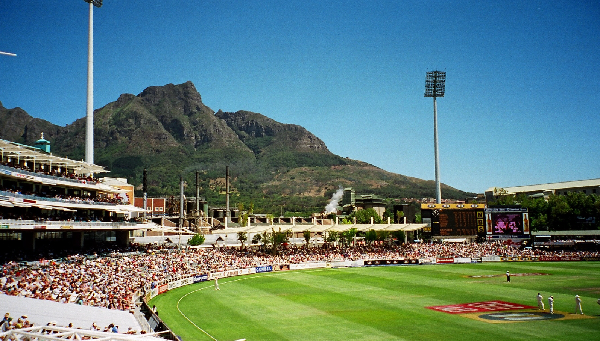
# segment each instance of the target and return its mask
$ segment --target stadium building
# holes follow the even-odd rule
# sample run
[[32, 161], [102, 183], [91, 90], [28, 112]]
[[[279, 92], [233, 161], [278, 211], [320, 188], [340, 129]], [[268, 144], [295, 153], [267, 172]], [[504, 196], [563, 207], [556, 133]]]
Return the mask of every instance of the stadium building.
[[543, 197], [547, 199], [550, 195], [566, 195], [573, 192], [581, 192], [585, 194], [600, 194], [600, 179], [591, 179], [589, 180], [582, 180], [532, 185], [509, 187], [491, 187], [485, 191], [485, 197], [487, 202], [494, 201], [498, 196], [505, 195], [512, 195], [523, 194], [534, 197]]
[[150, 227], [139, 220], [144, 211], [133, 206], [133, 186], [129, 185], [125, 179], [99, 178], [95, 175], [108, 172], [100, 166], [53, 155], [50, 151], [50, 143], [42, 136], [33, 147], [0, 139], [0, 245], [4, 251], [17, 250], [28, 252], [51, 249], [81, 249], [97, 245], [108, 244], [128, 245], [132, 231]]
[[345, 214], [349, 214], [355, 211], [362, 209], [366, 209], [371, 208], [375, 210], [379, 216], [379, 217], [383, 219], [383, 215], [385, 211], [386, 206], [382, 198], [375, 195], [369, 194], [356, 194], [354, 188], [345, 188], [343, 193], [342, 202], [342, 209]]

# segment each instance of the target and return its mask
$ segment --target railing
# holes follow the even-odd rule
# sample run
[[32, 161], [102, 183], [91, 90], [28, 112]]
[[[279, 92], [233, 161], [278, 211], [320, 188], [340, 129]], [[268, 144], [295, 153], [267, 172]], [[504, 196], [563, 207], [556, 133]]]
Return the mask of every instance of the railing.
[[66, 203], [80, 204], [99, 205], [119, 205], [121, 204], [113, 203], [101, 202], [90, 200], [72, 200], [53, 197], [45, 197], [34, 195], [17, 193], [6, 191], [0, 190], [0, 195], [9, 196], [25, 199], [28, 199], [38, 201], [44, 201]]
[[22, 174], [27, 175], [43, 178], [56, 181], [64, 181], [76, 183], [80, 183], [78, 179], [73, 179], [66, 177], [55, 176], [49, 175], [43, 173], [33, 172], [26, 170], [21, 169], [3, 165], [0, 165], [0, 169], [4, 169], [5, 170]]
[[38, 226], [39, 225], [61, 227], [68, 226], [87, 227], [98, 227], [119, 229], [125, 227], [131, 227], [141, 225], [137, 222], [93, 222], [68, 220], [64, 221], [43, 221], [27, 220], [5, 219], [0, 219], [0, 225], [7, 225], [11, 228], [20, 227], [18, 226], [24, 227], [34, 225]]

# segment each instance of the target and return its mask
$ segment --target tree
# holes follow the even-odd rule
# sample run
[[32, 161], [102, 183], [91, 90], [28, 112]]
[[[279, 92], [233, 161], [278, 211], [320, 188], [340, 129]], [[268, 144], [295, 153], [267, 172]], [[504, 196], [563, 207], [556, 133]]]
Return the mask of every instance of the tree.
[[383, 214], [383, 221], [387, 221], [388, 218], [390, 218], [393, 222], [394, 218], [394, 212], [392, 210], [388, 209], [386, 209]]
[[282, 232], [280, 228], [278, 232], [274, 231], [271, 233], [272, 239], [272, 250], [271, 250], [273, 255], [277, 254], [277, 251], [278, 247], [284, 243], [289, 243], [289, 239], [292, 235], [292, 231], [288, 230]]
[[422, 223], [422, 216], [419, 212], [419, 214], [416, 214], [415, 217], [415, 223]]
[[371, 229], [365, 233], [365, 242], [369, 245], [371, 245], [373, 241], [375, 241], [377, 237], [377, 233], [372, 229]]
[[240, 242], [242, 246], [243, 248], [244, 246], [244, 244], [247, 240], [247, 233], [245, 232], [238, 232], [237, 234], [237, 238]]
[[582, 192], [571, 192], [565, 195], [550, 195], [547, 200], [541, 197], [533, 198], [524, 194], [517, 196], [516, 202], [523, 207], [528, 209], [530, 220], [531, 229], [535, 231], [551, 230], [549, 231], [561, 230], [598, 229], [598, 223], [586, 223], [600, 221], [600, 197], [594, 194], [588, 195]]
[[371, 223], [371, 218], [373, 218], [373, 223], [377, 224], [381, 223], [381, 219], [377, 212], [372, 208], [368, 208], [364, 209], [356, 210], [349, 215], [349, 218], [356, 218], [356, 223], [359, 224], [367, 224]]
[[397, 230], [392, 232], [392, 236], [396, 239], [397, 239], [398, 244], [403, 244], [405, 239], [405, 232], [401, 230]]
[[357, 229], [356, 228], [352, 228], [348, 230], [343, 232], [342, 233], [341, 238], [344, 244], [347, 246], [351, 245], [352, 242], [357, 233]]
[[548, 203], [550, 209], [548, 219], [548, 223], [550, 230], [570, 230], [570, 216], [572, 213], [572, 209], [569, 205], [567, 201], [567, 197], [562, 195], [550, 195]]
[[338, 241], [339, 237], [339, 236], [338, 232], [334, 231], [329, 231], [328, 233], [327, 231], [327, 235], [326, 242], [329, 243], [334, 243]]
[[269, 246], [273, 244], [273, 234], [266, 231], [264, 231], [261, 235], [261, 239], [260, 239], [262, 243], [262, 247], [266, 250]]
[[309, 242], [311, 238], [311, 232], [307, 230], [306, 230], [304, 231], [303, 232], [303, 236], [305, 240], [306, 244], [307, 248], [309, 243]]
[[390, 232], [388, 231], [377, 231], [376, 234], [376, 240], [379, 241], [383, 241], [387, 240], [390, 234]]
[[195, 234], [192, 238], [188, 239], [187, 245], [194, 246], [202, 245], [205, 241], [205, 236], [201, 234]]
[[533, 198], [529, 196], [521, 194], [517, 196], [517, 200], [521, 205], [523, 207], [528, 209], [529, 216], [530, 220], [530, 226], [532, 231], [540, 231], [548, 229], [548, 210], [549, 206], [547, 201], [542, 197]]
[[399, 223], [403, 223], [404, 221], [404, 211], [396, 211], [396, 219]]
[[238, 221], [239, 226], [247, 226], [248, 218], [249, 217], [247, 212], [244, 211], [244, 205], [242, 202], [238, 202], [240, 203], [237, 203], [238, 212], [240, 213], [239, 222]]

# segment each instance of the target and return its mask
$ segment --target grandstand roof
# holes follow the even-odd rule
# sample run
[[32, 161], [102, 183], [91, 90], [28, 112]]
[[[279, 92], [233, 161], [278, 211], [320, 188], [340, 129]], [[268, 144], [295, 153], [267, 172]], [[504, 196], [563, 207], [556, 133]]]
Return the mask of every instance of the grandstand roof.
[[0, 140], [0, 153], [9, 157], [15, 157], [21, 160], [26, 160], [38, 163], [44, 163], [63, 166], [69, 169], [74, 169], [78, 174], [103, 173], [108, 172], [104, 167], [82, 161], [77, 161], [66, 158], [56, 156], [50, 153], [47, 153], [37, 148], [1, 139]]
[[241, 232], [252, 233], [260, 233], [273, 230], [276, 231], [286, 231], [290, 230], [296, 233], [305, 231], [316, 232], [322, 232], [331, 231], [342, 232], [354, 228], [361, 232], [365, 232], [371, 230], [400, 231], [414, 231], [424, 228], [428, 224], [337, 224], [333, 225], [263, 225], [240, 228], [231, 228], [213, 231], [212, 234], [225, 234]]
[[[600, 187], [600, 178], [597, 179], [581, 180], [562, 182], [542, 184], [508, 187], [501, 188], [505, 190], [510, 194], [519, 193], [540, 192], [562, 190], [575, 188], [596, 187]], [[491, 187], [485, 192], [494, 192], [495, 189], [500, 187]]]
[[33, 327], [18, 329], [14, 329], [0, 334], [0, 338], [3, 337], [7, 340], [31, 340], [44, 341], [59, 340], [63, 339], [68, 340], [85, 340], [108, 341], [127, 341], [131, 340], [154, 341], [163, 341], [166, 339], [154, 336], [159, 333], [147, 334], [139, 334], [135, 335], [127, 334], [105, 332], [52, 326], [35, 326]]
[[[44, 326], [51, 322], [55, 322], [57, 326], [66, 326], [70, 323], [73, 323], [73, 327], [88, 330], [94, 322], [101, 328], [113, 324], [118, 325], [121, 332], [126, 331], [130, 327], [138, 331], [142, 329], [133, 314], [125, 311], [67, 303], [61, 303], [48, 300], [42, 300], [24, 297], [19, 297], [0, 294], [0, 306], [4, 309], [3, 313], [8, 312], [15, 318], [23, 315], [27, 315], [29, 320], [36, 326]], [[105, 340], [130, 340], [123, 338], [113, 338]], [[154, 337], [146, 340], [161, 340]], [[126, 336], [128, 335], [118, 334], [120, 336]], [[66, 330], [72, 330], [67, 328], [62, 328]]]
[[530, 235], [540, 237], [543, 236], [600, 236], [600, 230], [567, 230], [563, 231], [532, 231]]

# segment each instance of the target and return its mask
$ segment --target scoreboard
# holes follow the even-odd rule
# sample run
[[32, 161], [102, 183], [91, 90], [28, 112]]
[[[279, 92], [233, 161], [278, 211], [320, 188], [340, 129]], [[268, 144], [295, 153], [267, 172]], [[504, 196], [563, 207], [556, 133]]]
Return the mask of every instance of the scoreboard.
[[439, 236], [452, 236], [477, 235], [477, 214], [479, 213], [479, 219], [483, 219], [483, 214], [474, 210], [441, 210], [439, 213]]
[[485, 204], [422, 204], [421, 209], [423, 223], [428, 223], [431, 229], [431, 236], [466, 236], [485, 235]]

